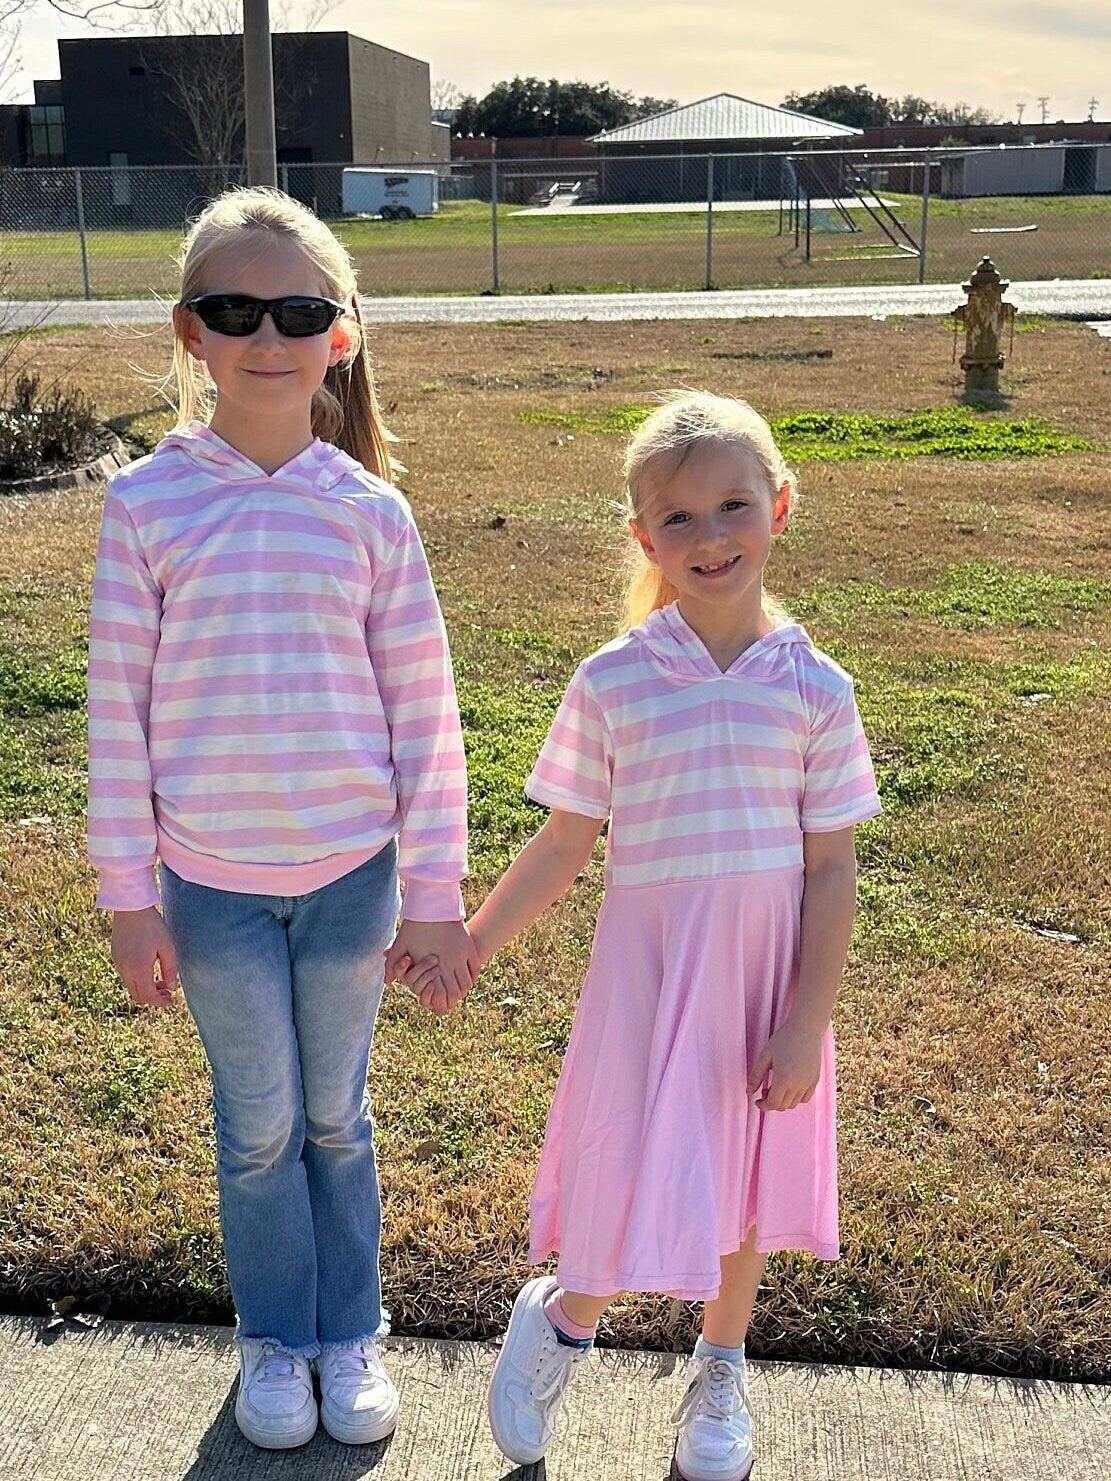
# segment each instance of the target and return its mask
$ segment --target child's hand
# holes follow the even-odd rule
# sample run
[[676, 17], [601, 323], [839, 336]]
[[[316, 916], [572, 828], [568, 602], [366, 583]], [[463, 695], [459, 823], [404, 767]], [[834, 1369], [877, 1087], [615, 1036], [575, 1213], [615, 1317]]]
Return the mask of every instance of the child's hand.
[[401, 979], [422, 1005], [436, 1016], [441, 1016], [457, 1006], [463, 995], [447, 988], [436, 957], [430, 956], [415, 964], [407, 957], [402, 958], [398, 965]]
[[[464, 923], [460, 921], [428, 922], [402, 920], [394, 941], [386, 955], [386, 976], [389, 981], [403, 976], [410, 987], [433, 1012], [442, 1013], [457, 1005], [471, 988], [480, 968], [477, 950]], [[414, 963], [422, 980], [421, 990], [413, 989], [409, 974], [414, 971]], [[432, 980], [426, 981], [430, 973], [436, 974]], [[408, 969], [402, 966], [403, 960], [408, 962]]]
[[143, 910], [117, 911], [113, 914], [111, 942], [111, 958], [134, 1004], [160, 1008], [170, 1006], [177, 978], [176, 954], [162, 915], [155, 906]]
[[757, 1108], [763, 1111], [790, 1110], [811, 1100], [820, 1078], [824, 1029], [819, 1033], [794, 1025], [789, 1017], [756, 1055], [748, 1081], [749, 1095], [758, 1095]]

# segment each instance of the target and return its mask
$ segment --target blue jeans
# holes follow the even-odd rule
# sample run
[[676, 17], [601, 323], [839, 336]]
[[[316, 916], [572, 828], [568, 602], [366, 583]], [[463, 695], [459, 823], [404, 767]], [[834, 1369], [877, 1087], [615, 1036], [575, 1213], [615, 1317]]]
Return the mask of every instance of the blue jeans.
[[307, 1357], [378, 1335], [384, 1328], [379, 1269], [380, 1201], [366, 1082], [375, 1019], [383, 991], [384, 951], [392, 937], [399, 904], [394, 842], [364, 864], [322, 889], [295, 898], [242, 894], [189, 883], [162, 866], [163, 911], [176, 950], [184, 993], [212, 1068], [221, 1226], [240, 1339], [266, 1340]]

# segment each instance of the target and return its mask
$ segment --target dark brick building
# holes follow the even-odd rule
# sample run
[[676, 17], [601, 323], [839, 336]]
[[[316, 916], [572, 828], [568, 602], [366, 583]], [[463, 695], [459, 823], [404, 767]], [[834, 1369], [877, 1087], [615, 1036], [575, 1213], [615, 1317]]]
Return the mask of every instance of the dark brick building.
[[[117, 219], [150, 220], [154, 200], [193, 194], [189, 173], [225, 171], [232, 180], [243, 153], [241, 114], [242, 39], [238, 36], [153, 36], [64, 40], [58, 42], [60, 79], [35, 82], [35, 103], [0, 108], [0, 163], [29, 167], [79, 166], [92, 172], [85, 182], [88, 209]], [[273, 36], [278, 161], [290, 191], [326, 210], [338, 209], [340, 171], [317, 167], [350, 163], [411, 164], [448, 161], [451, 130], [431, 120], [429, 64], [345, 32], [277, 33]], [[191, 166], [146, 181], [134, 166]]]

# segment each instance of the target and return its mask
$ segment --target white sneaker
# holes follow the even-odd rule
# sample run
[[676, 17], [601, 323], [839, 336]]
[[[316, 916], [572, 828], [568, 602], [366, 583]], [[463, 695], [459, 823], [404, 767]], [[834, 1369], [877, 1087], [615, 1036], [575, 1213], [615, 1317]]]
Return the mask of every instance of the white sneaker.
[[747, 1374], [744, 1362], [736, 1365], [720, 1358], [695, 1356], [690, 1362], [685, 1374], [689, 1385], [672, 1418], [679, 1431], [676, 1448], [676, 1466], [684, 1481], [743, 1481], [750, 1473], [753, 1462], [752, 1424], [748, 1406]]
[[308, 1443], [317, 1429], [318, 1415], [308, 1360], [279, 1351], [273, 1344], [246, 1340], [239, 1343], [240, 1381], [234, 1412], [239, 1429], [254, 1445], [268, 1449], [292, 1448]]
[[561, 1344], [543, 1309], [543, 1303], [558, 1286], [552, 1277], [536, 1277], [523, 1287], [515, 1302], [488, 1390], [488, 1412], [492, 1433], [500, 1450], [517, 1465], [531, 1465], [541, 1460], [555, 1434], [556, 1422], [572, 1372], [589, 1356], [589, 1350]]
[[353, 1347], [328, 1350], [316, 1360], [321, 1392], [320, 1417], [327, 1432], [338, 1442], [355, 1445], [372, 1443], [386, 1438], [396, 1427], [399, 1405], [397, 1390], [385, 1370], [375, 1343], [368, 1340]]

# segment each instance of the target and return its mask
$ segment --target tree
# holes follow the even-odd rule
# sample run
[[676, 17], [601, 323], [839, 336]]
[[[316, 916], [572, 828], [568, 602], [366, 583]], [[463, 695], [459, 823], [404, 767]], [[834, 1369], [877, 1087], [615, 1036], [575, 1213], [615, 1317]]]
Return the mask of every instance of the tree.
[[902, 98], [890, 100], [891, 122], [912, 125], [974, 125], [995, 123], [999, 121], [998, 115], [983, 107], [973, 109], [962, 102], [951, 106], [942, 105], [911, 95]]
[[[160, 0], [159, 35], [174, 38], [172, 54], [160, 37], [151, 38], [144, 57], [149, 68], [161, 75], [171, 107], [164, 123], [165, 131], [188, 156], [205, 166], [220, 172], [242, 156], [245, 118], [241, 0]], [[278, 132], [296, 111], [315, 81], [283, 47], [274, 64], [275, 121]], [[332, 7], [328, 0], [317, 0], [302, 25], [311, 30]], [[292, 15], [288, 3], [275, 10], [274, 30], [289, 29]]]
[[496, 84], [481, 100], [469, 95], [460, 100], [455, 119], [456, 132], [492, 135], [499, 138], [520, 137], [583, 136], [618, 127], [651, 113], [676, 106], [674, 101], [647, 97], [637, 100], [631, 93], [614, 90], [608, 83], [594, 85], [579, 81], [570, 83], [519, 76]]
[[23, 20], [36, 11], [50, 9], [63, 16], [84, 21], [92, 26], [119, 27], [122, 21], [133, 20], [157, 9], [161, 0], [0, 0], [0, 103], [9, 97], [21, 66], [20, 45]]
[[461, 88], [452, 81], [445, 79], [437, 79], [431, 83], [430, 96], [431, 105], [434, 111], [443, 111], [454, 110], [460, 102], [463, 96]]
[[783, 106], [828, 121], [859, 128], [885, 127], [894, 124], [913, 126], [984, 124], [998, 122], [998, 115], [984, 108], [971, 108], [968, 104], [944, 105], [911, 95], [898, 99], [890, 99], [872, 92], [863, 83], [852, 87], [842, 84], [828, 87], [806, 94], [789, 94], [783, 101]]
[[891, 110], [889, 100], [871, 92], [863, 83], [852, 87], [843, 84], [828, 87], [806, 94], [789, 93], [783, 100], [783, 107], [831, 122], [858, 128], [881, 127], [891, 122]]

